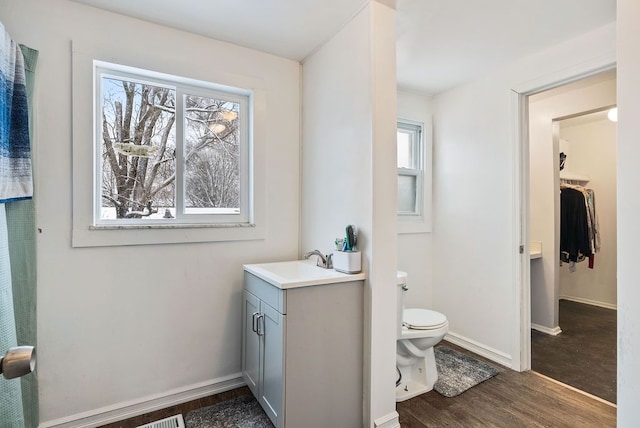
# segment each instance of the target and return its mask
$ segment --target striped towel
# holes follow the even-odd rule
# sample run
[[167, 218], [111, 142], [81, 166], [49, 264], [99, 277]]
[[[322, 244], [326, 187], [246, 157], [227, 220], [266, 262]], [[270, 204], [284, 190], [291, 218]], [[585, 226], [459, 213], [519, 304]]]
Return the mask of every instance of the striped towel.
[[32, 174], [29, 134], [27, 98], [23, 55], [18, 44], [13, 41], [0, 22], [0, 203], [31, 198], [33, 193]]

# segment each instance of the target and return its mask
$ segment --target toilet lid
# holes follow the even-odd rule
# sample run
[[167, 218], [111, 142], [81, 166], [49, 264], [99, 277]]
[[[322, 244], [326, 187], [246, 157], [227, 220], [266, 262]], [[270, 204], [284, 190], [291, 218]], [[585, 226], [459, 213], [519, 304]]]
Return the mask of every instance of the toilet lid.
[[438, 312], [430, 310], [418, 308], [413, 308], [411, 309], [405, 309], [403, 315], [403, 322], [408, 328], [415, 329], [434, 329], [440, 327], [447, 322], [446, 316]]

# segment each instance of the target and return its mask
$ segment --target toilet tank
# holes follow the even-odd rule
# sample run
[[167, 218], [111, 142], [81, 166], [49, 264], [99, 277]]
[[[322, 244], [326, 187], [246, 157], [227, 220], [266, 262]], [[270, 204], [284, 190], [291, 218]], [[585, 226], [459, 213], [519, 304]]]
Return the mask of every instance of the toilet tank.
[[404, 295], [405, 291], [403, 289], [407, 282], [407, 273], [402, 271], [397, 271], [397, 279], [396, 283], [397, 289], [397, 310], [396, 308], [397, 320], [396, 324], [397, 330], [397, 339], [401, 338], [402, 331], [402, 327], [404, 307]]

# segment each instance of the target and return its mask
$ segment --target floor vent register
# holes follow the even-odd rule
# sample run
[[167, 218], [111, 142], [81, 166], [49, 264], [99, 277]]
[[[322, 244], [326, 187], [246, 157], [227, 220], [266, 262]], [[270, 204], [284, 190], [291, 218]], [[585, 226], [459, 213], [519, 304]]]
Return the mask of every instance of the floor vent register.
[[185, 426], [182, 414], [180, 414], [164, 419], [147, 424], [136, 427], [138, 428], [185, 428]]

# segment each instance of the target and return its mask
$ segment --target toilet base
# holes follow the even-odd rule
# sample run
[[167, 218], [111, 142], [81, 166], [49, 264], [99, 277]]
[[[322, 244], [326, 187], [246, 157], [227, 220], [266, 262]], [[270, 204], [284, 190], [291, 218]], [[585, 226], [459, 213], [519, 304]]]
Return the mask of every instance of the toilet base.
[[425, 385], [415, 381], [411, 380], [407, 382], [402, 382], [396, 389], [396, 402], [401, 402], [415, 397], [424, 393], [428, 392], [432, 390], [432, 388], [429, 388]]
[[425, 356], [420, 358], [411, 358], [409, 365], [401, 365], [400, 360], [406, 363], [404, 358], [398, 358], [398, 369], [400, 370], [401, 382], [396, 388], [396, 402], [401, 402], [432, 390], [437, 380], [438, 376], [433, 347], [425, 350]]

